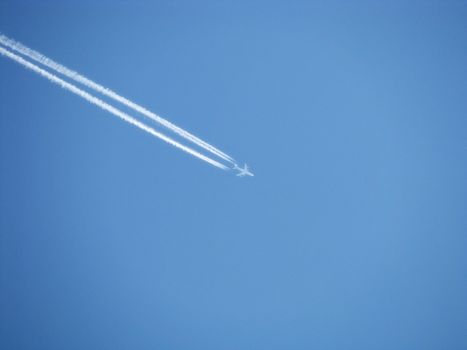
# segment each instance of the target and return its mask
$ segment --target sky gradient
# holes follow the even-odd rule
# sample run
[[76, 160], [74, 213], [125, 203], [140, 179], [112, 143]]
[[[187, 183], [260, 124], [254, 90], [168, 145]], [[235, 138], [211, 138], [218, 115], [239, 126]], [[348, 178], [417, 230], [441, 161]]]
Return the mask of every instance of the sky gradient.
[[81, 2], [4, 0], [0, 2], [0, 32], [5, 34], [137, 102], [251, 166], [256, 177], [240, 179], [196, 159], [148, 135], [5, 58], [0, 56], [0, 348], [17, 350], [40, 349], [216, 349], [389, 349], [467, 349], [467, 3], [463, 1], [352, 1], [227, 1]]

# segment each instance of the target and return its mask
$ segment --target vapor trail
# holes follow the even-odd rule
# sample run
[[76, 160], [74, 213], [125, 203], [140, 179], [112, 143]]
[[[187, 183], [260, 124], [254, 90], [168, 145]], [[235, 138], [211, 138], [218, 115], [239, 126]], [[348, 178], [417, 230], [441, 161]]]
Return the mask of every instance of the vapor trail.
[[121, 103], [155, 121], [193, 143], [219, 157], [235, 165], [234, 159], [222, 151], [202, 140], [185, 130], [175, 125], [143, 107], [129, 100], [113, 91], [66, 67], [52, 60], [38, 52], [27, 47], [20, 43], [8, 38], [4, 35], [0, 35], [0, 43], [21, 54], [22, 54], [39, 63], [54, 70], [59, 73], [81, 84]]
[[127, 114], [92, 95], [80, 89], [74, 85], [65, 81], [19, 56], [11, 52], [0, 46], [0, 54], [12, 59], [13, 60], [27, 68], [37, 73], [50, 81], [75, 94], [81, 97], [91, 103], [105, 110], [131, 124], [145, 131], [154, 136], [159, 138], [172, 145], [212, 165], [224, 170], [228, 169], [226, 166], [192, 149], [181, 144], [167, 136], [157, 131]]

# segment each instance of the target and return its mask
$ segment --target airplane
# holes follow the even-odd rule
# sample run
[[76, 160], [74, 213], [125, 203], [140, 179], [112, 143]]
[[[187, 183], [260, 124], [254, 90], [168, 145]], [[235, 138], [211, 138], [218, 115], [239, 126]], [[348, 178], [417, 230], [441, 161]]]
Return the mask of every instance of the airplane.
[[247, 176], [253, 176], [255, 175], [251, 172], [250, 171], [246, 163], [243, 168], [239, 167], [236, 163], [234, 166], [234, 170], [238, 170], [239, 171], [237, 175], [235, 175], [240, 177]]

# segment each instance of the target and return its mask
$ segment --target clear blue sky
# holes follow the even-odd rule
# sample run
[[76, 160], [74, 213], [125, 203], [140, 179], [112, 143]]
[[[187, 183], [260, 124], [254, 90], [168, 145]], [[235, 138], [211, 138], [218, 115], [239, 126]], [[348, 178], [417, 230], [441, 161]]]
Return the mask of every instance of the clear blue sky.
[[256, 177], [240, 179], [203, 163], [151, 137], [1, 56], [0, 60], [0, 348], [5, 350], [144, 349], [185, 350], [270, 349], [402, 349], [467, 349], [467, 1], [170, 1], [68, 2], [4, 0], [0, 2], [0, 31], [109, 87], [202, 137], [255, 169]]

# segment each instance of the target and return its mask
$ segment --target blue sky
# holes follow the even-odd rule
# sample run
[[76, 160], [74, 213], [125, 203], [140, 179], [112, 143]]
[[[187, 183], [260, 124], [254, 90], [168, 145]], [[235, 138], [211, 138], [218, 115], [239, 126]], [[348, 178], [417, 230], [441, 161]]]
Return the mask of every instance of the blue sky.
[[250, 1], [187, 1], [121, 2], [5, 1], [0, 2], [0, 31], [132, 99], [252, 166], [256, 177], [243, 179], [216, 169], [153, 138], [5, 58], [0, 61], [0, 348], [9, 349], [460, 349], [467, 349], [467, 214], [467, 21], [466, 1], [352, 1]]

